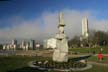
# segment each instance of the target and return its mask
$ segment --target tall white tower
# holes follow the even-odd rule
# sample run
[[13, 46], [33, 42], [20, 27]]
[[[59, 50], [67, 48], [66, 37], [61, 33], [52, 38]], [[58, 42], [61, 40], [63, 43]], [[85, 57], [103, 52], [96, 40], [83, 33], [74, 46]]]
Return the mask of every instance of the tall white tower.
[[84, 39], [88, 39], [88, 21], [86, 17], [85, 16], [82, 20], [82, 38]]

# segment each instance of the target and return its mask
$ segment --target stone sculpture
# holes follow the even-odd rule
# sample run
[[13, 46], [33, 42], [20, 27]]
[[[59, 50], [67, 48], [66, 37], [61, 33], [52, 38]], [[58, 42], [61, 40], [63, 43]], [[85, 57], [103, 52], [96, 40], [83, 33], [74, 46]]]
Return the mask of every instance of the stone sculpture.
[[56, 48], [54, 50], [53, 57], [53, 61], [60, 62], [67, 62], [68, 60], [68, 43], [66, 35], [64, 33], [64, 26], [66, 26], [64, 23], [63, 15], [62, 11], [59, 16], [59, 21], [58, 30], [59, 30], [55, 37], [56, 39]]

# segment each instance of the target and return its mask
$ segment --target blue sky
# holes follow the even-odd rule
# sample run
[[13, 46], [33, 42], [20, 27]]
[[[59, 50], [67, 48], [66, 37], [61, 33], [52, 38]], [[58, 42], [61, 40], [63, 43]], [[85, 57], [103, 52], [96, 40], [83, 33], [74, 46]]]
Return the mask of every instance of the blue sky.
[[[82, 16], [84, 15], [88, 15], [87, 17], [91, 20], [93, 20], [89, 22], [94, 24], [92, 26], [91, 24], [91, 29], [94, 25], [95, 22], [96, 24], [95, 26], [99, 25], [96, 29], [105, 28], [104, 26], [100, 26], [103, 24], [106, 26], [108, 19], [108, 0], [9, 0], [7, 1], [0, 1], [0, 35], [0, 39], [4, 37], [5, 38], [13, 38], [17, 37], [17, 35], [19, 39], [20, 38], [28, 35], [28, 37], [31, 36], [32, 39], [32, 36], [30, 35], [28, 34], [33, 31], [31, 31], [28, 33], [23, 36], [23, 34], [23, 32], [18, 30], [20, 30], [24, 28], [22, 27], [25, 27], [24, 30], [22, 30], [26, 32], [26, 30], [27, 26], [30, 30], [32, 29], [35, 30], [35, 28], [33, 26], [36, 26], [38, 32], [36, 34], [40, 32], [40, 28], [44, 28], [45, 30], [42, 31], [42, 33], [50, 26], [51, 26], [49, 23], [52, 23], [52, 25], [52, 27], [54, 23], [57, 23], [57, 15], [60, 11], [64, 11], [67, 15], [69, 17], [66, 17], [67, 21], [66, 22], [71, 24], [70, 18], [72, 19], [77, 18], [73, 21], [76, 21], [78, 18], [80, 22]], [[5, 36], [10, 34], [16, 34], [14, 35], [16, 36], [12, 37]], [[17, 33], [22, 35], [22, 36], [19, 36], [17, 34]], [[53, 34], [54, 33], [56, 32], [52, 30]], [[46, 32], [49, 34], [50, 34], [50, 32]], [[34, 36], [37, 36], [34, 34], [33, 32]], [[28, 27], [30, 27], [31, 25], [31, 28]], [[70, 12], [70, 16], [69, 14]], [[39, 37], [38, 35], [37, 37]], [[99, 21], [101, 22], [98, 22]]]
[[107, 7], [108, 9], [108, 0], [11, 0], [9, 1], [0, 1], [0, 19], [5, 19], [15, 15], [24, 17], [24, 19], [34, 19], [32, 18], [40, 16], [44, 11], [50, 11], [52, 12], [59, 11], [63, 9], [73, 9], [82, 11], [85, 10], [90, 10], [95, 13], [92, 14], [94, 15], [98, 18], [108, 18], [107, 15], [108, 17], [107, 13], [108, 11]]

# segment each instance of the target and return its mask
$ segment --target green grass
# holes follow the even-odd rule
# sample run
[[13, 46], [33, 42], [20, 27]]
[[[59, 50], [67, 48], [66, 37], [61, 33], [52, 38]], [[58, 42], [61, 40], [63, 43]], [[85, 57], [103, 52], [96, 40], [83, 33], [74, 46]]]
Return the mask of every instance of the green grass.
[[92, 65], [94, 66], [90, 69], [85, 71], [81, 71], [84, 72], [108, 72], [108, 67], [99, 66], [95, 65]]
[[103, 50], [102, 53], [107, 54], [108, 54], [108, 46], [101, 46], [103, 47], [90, 48], [70, 48], [69, 51], [73, 52], [86, 53], [93, 53], [91, 52], [95, 51], [95, 53], [99, 53], [100, 52], [100, 48], [104, 49]]
[[[96, 62], [100, 62], [99, 60], [96, 56], [91, 56], [93, 57], [88, 58], [88, 60]], [[101, 63], [107, 63], [108, 65], [108, 57], [106, 56], [104, 56], [102, 61], [101, 62]]]
[[[5, 57], [1, 56], [0, 59], [0, 72], [43, 72], [29, 67], [28, 68], [27, 63], [30, 61], [39, 59], [38, 60], [50, 59], [49, 58], [45, 58], [35, 57], [27, 57], [17, 56], [13, 56]], [[108, 71], [108, 67], [99, 66], [95, 65], [93, 65], [93, 68], [85, 71], [81, 71], [84, 72], [107, 72]], [[93, 56], [94, 57], [90, 57], [89, 60], [97, 61], [97, 58]], [[107, 61], [108, 60], [107, 56], [104, 60], [105, 61]], [[48, 71], [43, 71], [46, 72]], [[52, 72], [54, 71], [49, 71]]]
[[0, 57], [0, 72], [5, 72], [19, 68], [26, 67], [27, 66], [27, 62], [35, 59], [34, 57], [25, 57], [17, 56], [3, 57], [4, 56]]
[[[33, 57], [29, 57], [23, 56], [25, 57], [21, 56], [10, 56], [8, 57], [0, 56], [0, 72], [39, 72], [39, 70], [34, 70], [34, 69], [27, 66], [27, 63], [30, 61], [35, 60], [39, 59], [37, 60], [43, 60], [48, 59], [50, 58], [41, 58]], [[103, 53], [108, 54], [108, 46], [102, 46], [104, 47], [90, 48], [72, 48], [68, 51], [76, 52], [85, 53], [89, 53], [87, 52], [92, 53], [94, 50], [97, 54], [98, 53], [100, 52], [100, 48], [103, 48]], [[99, 66], [95, 65], [93, 65], [93, 68], [85, 71], [81, 71], [84, 72], [107, 72], [108, 71], [108, 67]], [[96, 56], [93, 56], [88, 59], [88, 60], [93, 61], [99, 62]], [[106, 58], [105, 56], [102, 62], [103, 63], [108, 63], [108, 55]], [[40, 72], [42, 72], [41, 70]], [[50, 72], [52, 72], [51, 70]]]
[[[24, 72], [34, 72], [34, 70], [32, 71], [32, 68], [29, 68], [27, 64], [29, 61], [38, 60], [42, 60], [51, 59], [49, 58], [35, 57], [19, 56], [7, 56], [9, 57], [4, 56], [0, 56], [0, 72], [22, 72], [23, 71]], [[36, 69], [35, 72], [37, 72]], [[21, 70], [21, 71], [20, 71], [20, 70]]]

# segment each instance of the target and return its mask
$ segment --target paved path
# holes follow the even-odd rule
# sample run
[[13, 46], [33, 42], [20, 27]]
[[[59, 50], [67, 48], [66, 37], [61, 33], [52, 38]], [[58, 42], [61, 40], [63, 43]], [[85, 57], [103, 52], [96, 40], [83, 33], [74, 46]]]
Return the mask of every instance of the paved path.
[[[79, 54], [75, 55], [73, 54], [74, 55], [69, 55], [69, 57], [81, 57], [89, 55], [94, 56], [98, 56], [98, 54]], [[103, 56], [107, 56], [108, 58], [108, 54], [103, 54]]]
[[[108, 56], [108, 54], [103, 54], [103, 56]], [[96, 54], [92, 56], [97, 56], [99, 54]]]
[[96, 62], [90, 61], [88, 61], [88, 63], [101, 66], [108, 66], [108, 64]]
[[35, 67], [37, 66], [33, 65], [33, 62], [35, 61], [30, 61], [29, 63], [28, 61], [28, 66], [36, 68]]
[[[95, 65], [108, 67], [108, 62], [107, 64], [105, 63], [101, 63], [92, 61], [88, 61], [89, 64], [91, 64]], [[32, 65], [33, 61], [32, 61], [28, 63], [29, 66], [34, 67], [36, 66]], [[86, 55], [75, 55], [77, 57], [81, 57], [82, 56], [82, 57]], [[91, 55], [93, 56], [97, 56], [99, 54], [94, 54], [96, 55]], [[108, 54], [103, 54], [104, 56], [108, 56]]]
[[[108, 68], [108, 63], [101, 63], [92, 61], [88, 61], [89, 64], [92, 64], [102, 66], [107, 66]], [[74, 57], [81, 57], [82, 56], [82, 57], [86, 55], [75, 55]], [[108, 54], [103, 54], [103, 56], [108, 56]], [[97, 56], [99, 54], [94, 54], [96, 55], [91, 55], [93, 56]]]

